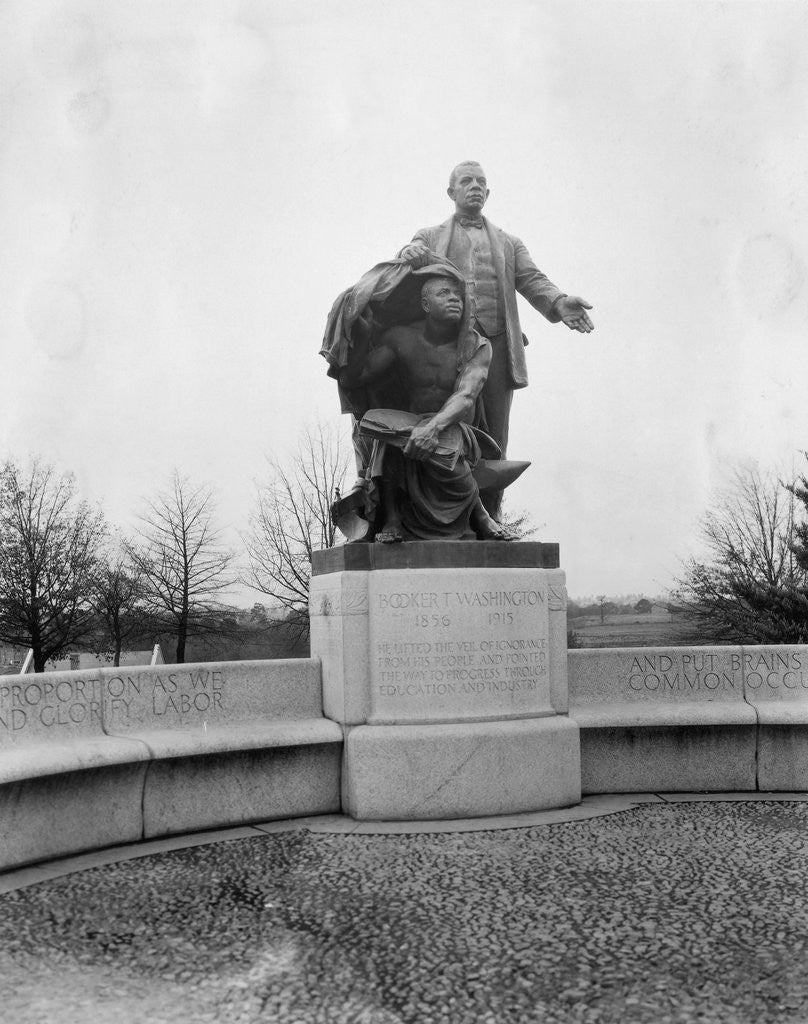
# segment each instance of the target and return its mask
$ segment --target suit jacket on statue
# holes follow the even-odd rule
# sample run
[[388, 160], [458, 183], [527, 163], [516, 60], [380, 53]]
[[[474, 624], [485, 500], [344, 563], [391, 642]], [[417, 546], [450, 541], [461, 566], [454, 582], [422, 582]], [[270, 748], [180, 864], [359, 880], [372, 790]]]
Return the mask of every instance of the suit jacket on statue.
[[[552, 306], [564, 293], [537, 268], [521, 240], [497, 227], [483, 217], [483, 225], [488, 234], [507, 329], [508, 361], [512, 384], [515, 389], [527, 386], [528, 380], [524, 350], [527, 340], [521, 331], [516, 298], [517, 291], [550, 322], [557, 322], [561, 319]], [[449, 253], [453, 230], [462, 230], [453, 216], [442, 224], [417, 231], [412, 241], [422, 243], [434, 253], [446, 257]]]

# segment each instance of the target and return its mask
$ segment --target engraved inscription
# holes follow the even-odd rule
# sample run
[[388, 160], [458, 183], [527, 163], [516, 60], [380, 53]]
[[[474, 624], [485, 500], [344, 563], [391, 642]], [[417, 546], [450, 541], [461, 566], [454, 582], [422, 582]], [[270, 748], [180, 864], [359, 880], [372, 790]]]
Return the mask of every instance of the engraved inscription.
[[519, 640], [493, 640], [454, 642], [392, 643], [377, 643], [377, 665], [381, 682], [379, 693], [385, 696], [427, 696], [433, 694], [478, 694], [486, 692], [512, 692], [537, 689], [537, 677], [547, 673], [547, 642], [543, 637]]
[[638, 653], [632, 657], [625, 685], [628, 691], [675, 695], [699, 692], [743, 693], [744, 685], [750, 692], [771, 693], [808, 689], [808, 653], [797, 650], [731, 650], [719, 656], [713, 651], [683, 650], [675, 656], [664, 653]]
[[33, 724], [48, 728], [102, 723], [102, 711], [127, 713], [132, 700], [141, 692], [138, 677], [116, 676], [106, 680], [81, 678], [52, 680], [23, 677], [21, 682], [5, 683], [0, 687], [0, 731], [17, 732]]
[[535, 590], [464, 592], [453, 590], [443, 591], [409, 592], [396, 592], [377, 595], [378, 609], [383, 610], [450, 608], [531, 607], [545, 604], [545, 595], [541, 591]]
[[731, 655], [733, 668], [739, 672], [743, 664], [745, 681], [748, 688], [753, 691], [767, 691], [808, 689], [808, 664], [806, 664], [806, 652], [789, 650], [781, 651], [748, 651], [736, 652]]
[[222, 699], [224, 684], [223, 673], [219, 670], [207, 670], [198, 669], [187, 672], [170, 672], [165, 678], [158, 676], [154, 679], [152, 691], [152, 710], [156, 716], [188, 714], [194, 712], [204, 713], [217, 710], [223, 710]]
[[224, 710], [225, 679], [221, 670], [191, 669], [173, 669], [165, 672], [129, 673], [101, 678], [62, 678], [55, 680], [25, 677], [19, 682], [6, 682], [0, 686], [0, 733], [17, 733], [31, 726], [53, 728], [89, 725], [101, 726], [103, 720], [113, 718], [119, 722], [129, 722], [133, 714], [133, 702], [146, 700], [149, 711], [158, 718], [194, 714], [207, 715]]
[[[400, 586], [388, 589], [381, 587], [371, 595], [373, 705], [378, 714], [425, 715], [483, 715], [501, 712], [526, 713], [549, 702], [549, 654], [547, 592], [529, 577], [527, 586], [502, 586], [494, 579], [490, 587], [468, 586], [470, 578], [454, 580], [448, 572], [440, 579], [444, 586], [434, 586], [436, 573], [429, 580], [431, 587], [406, 587], [399, 576], [394, 582]], [[480, 572], [473, 582], [488, 581]]]
[[635, 692], [652, 692], [657, 694], [705, 691], [742, 691], [742, 678], [739, 667], [733, 665], [731, 673], [726, 670], [726, 663], [720, 664], [717, 654], [707, 652], [683, 652], [675, 659], [666, 653], [638, 654], [632, 657], [627, 682], [628, 689]]

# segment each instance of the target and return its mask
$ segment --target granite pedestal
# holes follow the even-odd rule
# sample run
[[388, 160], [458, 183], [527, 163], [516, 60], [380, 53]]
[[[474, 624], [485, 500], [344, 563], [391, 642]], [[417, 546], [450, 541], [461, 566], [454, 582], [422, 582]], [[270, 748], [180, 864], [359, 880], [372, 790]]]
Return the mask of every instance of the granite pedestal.
[[565, 578], [559, 567], [557, 544], [478, 542], [415, 542], [398, 545], [356, 544], [315, 553], [310, 591], [311, 652], [321, 659], [324, 713], [345, 727], [342, 793], [343, 809], [354, 818], [411, 820], [525, 812], [569, 805], [580, 801], [579, 729], [568, 719]]

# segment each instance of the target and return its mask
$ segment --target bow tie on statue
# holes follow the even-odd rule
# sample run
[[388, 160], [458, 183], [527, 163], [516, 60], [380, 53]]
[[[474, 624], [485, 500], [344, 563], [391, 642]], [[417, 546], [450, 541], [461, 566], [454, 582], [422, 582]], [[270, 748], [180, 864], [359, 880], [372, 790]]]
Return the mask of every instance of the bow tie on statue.
[[463, 216], [459, 218], [460, 225], [464, 228], [482, 228], [483, 226], [482, 218], [472, 218]]

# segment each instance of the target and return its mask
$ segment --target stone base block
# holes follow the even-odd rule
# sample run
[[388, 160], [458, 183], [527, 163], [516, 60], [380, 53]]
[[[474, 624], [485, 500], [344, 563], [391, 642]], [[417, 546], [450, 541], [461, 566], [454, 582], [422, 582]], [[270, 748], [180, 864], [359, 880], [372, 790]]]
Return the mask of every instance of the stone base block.
[[341, 744], [331, 743], [168, 759], [150, 764], [145, 783], [143, 806], [145, 838], [258, 821], [339, 812]]
[[0, 786], [0, 870], [113, 845], [139, 841], [142, 837], [141, 794], [146, 764], [142, 762], [69, 772], [14, 782]]
[[321, 660], [324, 715], [343, 725], [407, 725], [521, 719], [568, 713], [565, 576], [559, 568], [545, 568], [545, 562], [557, 562], [557, 546], [526, 543], [437, 541], [396, 545], [350, 544], [315, 556], [309, 596], [312, 654]]
[[790, 725], [761, 725], [759, 729], [758, 746], [758, 789], [769, 792], [784, 791], [788, 792], [808, 790], [808, 725]]
[[720, 791], [750, 791], [756, 789], [756, 726], [695, 726], [683, 726], [581, 729], [581, 786], [583, 794], [634, 792], [681, 792], [705, 790]]
[[431, 820], [520, 813], [572, 805], [580, 801], [580, 773], [578, 727], [566, 717], [556, 717], [477, 723], [359, 726], [347, 730], [343, 770], [343, 810], [358, 820]]

